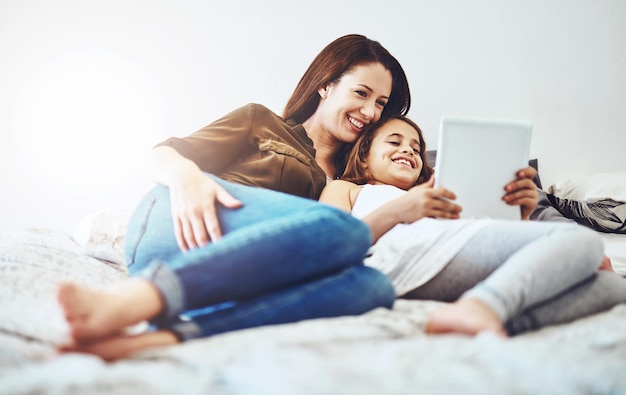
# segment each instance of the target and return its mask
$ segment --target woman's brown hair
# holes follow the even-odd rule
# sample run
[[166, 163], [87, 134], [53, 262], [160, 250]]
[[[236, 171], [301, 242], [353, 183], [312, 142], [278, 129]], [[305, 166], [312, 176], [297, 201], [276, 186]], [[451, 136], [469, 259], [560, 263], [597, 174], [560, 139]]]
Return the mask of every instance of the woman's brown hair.
[[[387, 122], [382, 120], [366, 126], [348, 154], [346, 167], [341, 179], [352, 182], [359, 185], [366, 184], [372, 180], [368, 174], [365, 165], [365, 161], [369, 154], [374, 137], [381, 126]], [[421, 130], [415, 122], [405, 116], [397, 115], [390, 118], [400, 120], [406, 123], [415, 129], [419, 135], [420, 155], [423, 165], [420, 175], [415, 185], [418, 185], [429, 180], [435, 170], [427, 163], [426, 152], [426, 144]]]
[[388, 101], [383, 110], [381, 120], [397, 115], [407, 115], [410, 105], [410, 93], [407, 79], [403, 69], [400, 64], [379, 42], [369, 39], [363, 35], [351, 34], [339, 38], [330, 43], [317, 55], [300, 80], [286, 106], [283, 112], [283, 118], [300, 124], [307, 120], [317, 109], [320, 99], [318, 90], [326, 86], [330, 83], [338, 81], [343, 75], [354, 67], [362, 64], [379, 63], [392, 74], [392, 90]]

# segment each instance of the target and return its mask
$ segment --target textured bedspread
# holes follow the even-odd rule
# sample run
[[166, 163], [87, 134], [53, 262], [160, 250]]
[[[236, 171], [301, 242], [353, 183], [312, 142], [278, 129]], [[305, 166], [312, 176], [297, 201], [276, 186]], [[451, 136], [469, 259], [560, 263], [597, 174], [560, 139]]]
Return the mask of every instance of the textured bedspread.
[[56, 285], [60, 280], [70, 279], [94, 285], [105, 284], [127, 276], [123, 267], [86, 256], [69, 236], [52, 230], [24, 230], [0, 234], [0, 394], [132, 394], [400, 394], [417, 393], [440, 394], [626, 394], [626, 305], [617, 306], [610, 311], [565, 325], [552, 327], [504, 340], [490, 335], [482, 335], [472, 338], [454, 335], [428, 336], [423, 333], [425, 318], [437, 302], [399, 300], [394, 311], [380, 309], [359, 317], [325, 319], [240, 331], [150, 351], [116, 363], [107, 364], [92, 356], [76, 354], [55, 355], [54, 346], [66, 341], [67, 331], [54, 297]]

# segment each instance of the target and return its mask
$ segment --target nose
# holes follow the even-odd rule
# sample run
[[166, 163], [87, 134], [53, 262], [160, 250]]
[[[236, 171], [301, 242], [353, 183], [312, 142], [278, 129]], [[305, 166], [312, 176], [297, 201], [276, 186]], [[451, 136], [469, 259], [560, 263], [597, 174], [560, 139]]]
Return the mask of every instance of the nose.
[[410, 145], [411, 144], [403, 144], [401, 147], [400, 151], [403, 153], [406, 153], [412, 155], [414, 154], [414, 150], [413, 149]]
[[376, 113], [376, 106], [375, 102], [371, 101], [366, 101], [361, 108], [361, 112], [363, 116], [367, 118], [367, 120], [371, 120], [375, 117]]

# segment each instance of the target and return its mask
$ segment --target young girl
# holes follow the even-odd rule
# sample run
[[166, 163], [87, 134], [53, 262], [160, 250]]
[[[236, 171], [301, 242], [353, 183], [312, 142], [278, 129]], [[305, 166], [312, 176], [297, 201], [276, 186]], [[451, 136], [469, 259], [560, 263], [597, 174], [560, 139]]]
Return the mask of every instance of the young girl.
[[[626, 281], [616, 274], [596, 270], [603, 255], [603, 245], [596, 233], [588, 229], [574, 224], [482, 219], [458, 219], [461, 207], [453, 203], [454, 193], [441, 187], [434, 188], [433, 171], [425, 161], [426, 146], [420, 128], [406, 117], [396, 117], [367, 128], [359, 138], [350, 154], [346, 171], [341, 180], [332, 181], [323, 191], [320, 201], [339, 207], [366, 222], [372, 231], [374, 243], [365, 263], [382, 271], [391, 278], [398, 296], [454, 302], [434, 312], [429, 319], [426, 330], [431, 333], [459, 332], [472, 335], [482, 331], [490, 331], [502, 336], [547, 325], [565, 322], [610, 308], [616, 304], [626, 302]], [[530, 179], [535, 174], [518, 174], [521, 178], [506, 186], [507, 194], [504, 198], [507, 203], [521, 206], [524, 220], [528, 218], [536, 203]]]

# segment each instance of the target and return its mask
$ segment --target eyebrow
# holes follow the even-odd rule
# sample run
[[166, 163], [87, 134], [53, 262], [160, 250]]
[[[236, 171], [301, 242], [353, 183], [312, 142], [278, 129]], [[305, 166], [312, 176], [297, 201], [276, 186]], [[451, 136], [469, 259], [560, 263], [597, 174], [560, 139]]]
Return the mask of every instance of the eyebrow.
[[[368, 86], [364, 84], [357, 84], [360, 86], [366, 89], [370, 92], [373, 92], [373, 89]], [[385, 99], [390, 99], [388, 98], [390, 97], [382, 95], [384, 96], [380, 96]]]

